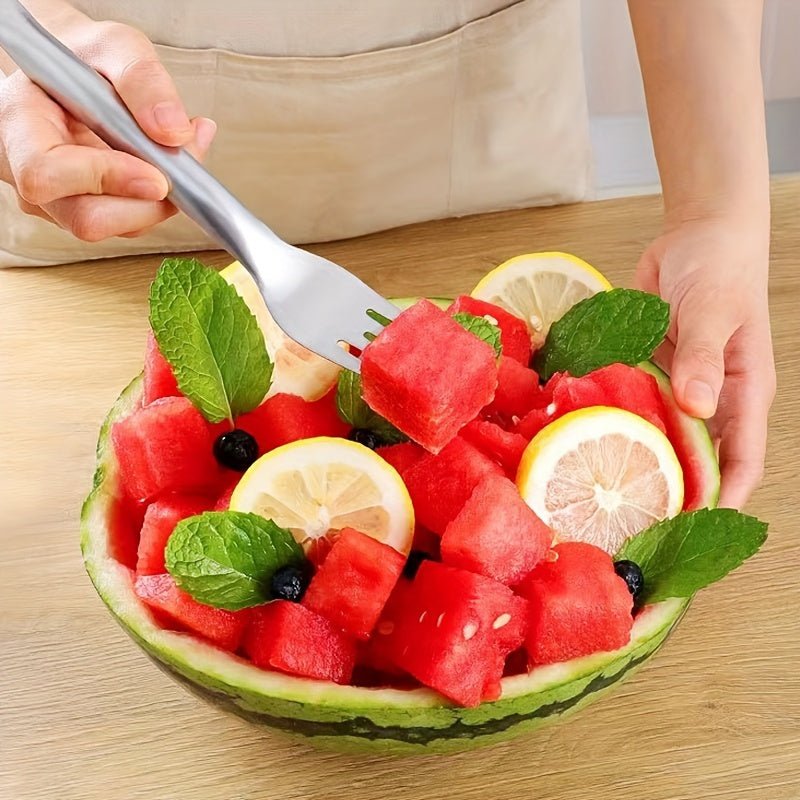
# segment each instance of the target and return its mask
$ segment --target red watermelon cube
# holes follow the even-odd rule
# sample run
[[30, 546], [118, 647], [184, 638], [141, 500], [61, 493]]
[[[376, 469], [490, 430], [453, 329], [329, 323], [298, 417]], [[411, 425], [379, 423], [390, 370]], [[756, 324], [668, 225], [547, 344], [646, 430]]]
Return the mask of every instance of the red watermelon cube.
[[476, 486], [485, 478], [492, 475], [505, 475], [502, 467], [464, 439], [458, 436], [438, 454], [427, 453], [405, 472], [403, 477], [412, 500], [418, 522], [440, 536], [466, 503]]
[[533, 370], [508, 357], [501, 356], [498, 371], [498, 381], [495, 397], [486, 407], [483, 413], [490, 417], [495, 416], [501, 420], [510, 423], [522, 417], [541, 401], [541, 389], [537, 373]]
[[368, 639], [403, 569], [405, 557], [392, 547], [351, 528], [345, 528], [340, 533], [322, 564], [310, 582], [302, 601], [304, 606], [323, 616], [348, 633], [360, 639]]
[[299, 440], [323, 436], [330, 437], [347, 437], [352, 428], [339, 417], [335, 400], [335, 391], [331, 391], [317, 401], [308, 401], [299, 396], [288, 394], [277, 394], [269, 398], [252, 412], [242, 415], [237, 419], [236, 426], [252, 434], [257, 440], [261, 454], [283, 445]]
[[427, 452], [417, 444], [410, 442], [406, 442], [397, 444], [376, 448], [376, 452], [396, 470], [402, 477], [410, 467], [414, 464]]
[[350, 681], [356, 658], [356, 641], [323, 617], [299, 604], [279, 599], [253, 609], [250, 623], [245, 633], [242, 645], [244, 651], [256, 666], [266, 669], [274, 669], [286, 673], [344, 684]]
[[361, 360], [362, 391], [364, 399], [371, 408], [429, 451], [437, 454], [457, 435], [458, 431], [492, 400], [497, 383], [497, 365], [493, 348], [464, 329], [444, 311], [428, 301], [422, 300], [404, 311], [365, 348]]
[[150, 504], [146, 510], [140, 535], [138, 548], [137, 573], [141, 575], [165, 574], [165, 549], [168, 540], [180, 520], [205, 512], [212, 507], [213, 501], [199, 496], [172, 494]]
[[489, 477], [478, 485], [465, 505], [447, 528], [441, 540], [441, 556], [444, 563], [486, 576], [513, 587], [527, 576], [546, 554], [552, 542], [553, 533], [524, 502], [514, 484], [507, 478]]
[[178, 588], [172, 576], [168, 574], [137, 576], [134, 587], [136, 595], [155, 612], [158, 618], [182, 630], [187, 630], [204, 638], [221, 648], [230, 651], [235, 651], [239, 645], [250, 615], [250, 609], [235, 612], [211, 607], [200, 603]]
[[517, 589], [530, 603], [530, 621], [526, 644], [530, 665], [550, 664], [603, 651], [615, 650], [628, 644], [633, 623], [632, 613], [633, 599], [624, 580], [615, 574], [612, 558], [600, 548], [581, 542], [564, 542], [553, 547], [557, 561], [543, 560]]
[[527, 624], [527, 603], [507, 587], [486, 577], [431, 561], [424, 561], [404, 596], [402, 604], [392, 604], [377, 626], [375, 636], [386, 638], [379, 646], [380, 652], [396, 666], [458, 703], [467, 706], [477, 706], [481, 701], [496, 699], [500, 694], [500, 685], [506, 657], [523, 643]]
[[143, 375], [143, 402], [146, 406], [160, 398], [181, 396], [174, 373], [171, 366], [161, 353], [153, 333], [151, 331], [148, 336]]
[[487, 420], [474, 420], [462, 429], [460, 436], [501, 465], [509, 478], [515, 478], [522, 455], [529, 442], [522, 436], [516, 433], [505, 430], [495, 423]]
[[136, 500], [148, 500], [167, 492], [205, 493], [214, 489], [220, 480], [221, 471], [213, 455], [214, 431], [190, 401], [183, 397], [170, 397], [160, 399], [114, 424], [112, 428], [112, 439], [119, 470], [119, 481], [128, 496]]
[[532, 352], [531, 338], [525, 322], [520, 318], [506, 310], [492, 303], [474, 298], [467, 295], [460, 295], [454, 302], [448, 310], [451, 315], [458, 313], [468, 313], [478, 317], [485, 317], [498, 326], [501, 332], [502, 354], [526, 366], [530, 363]]

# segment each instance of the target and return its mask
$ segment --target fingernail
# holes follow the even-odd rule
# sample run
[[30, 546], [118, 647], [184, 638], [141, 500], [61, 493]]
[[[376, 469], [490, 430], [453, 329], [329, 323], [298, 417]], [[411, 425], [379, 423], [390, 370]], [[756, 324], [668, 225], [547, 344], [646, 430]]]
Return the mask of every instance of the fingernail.
[[174, 132], [183, 132], [190, 128], [189, 118], [178, 104], [167, 101], [156, 105], [153, 110], [154, 117], [159, 126], [165, 131]]
[[699, 380], [695, 379], [688, 381], [685, 390], [685, 396], [687, 404], [701, 417], [705, 418], [713, 415], [715, 411], [715, 396], [711, 386], [704, 382]]
[[138, 199], [159, 201], [166, 197], [165, 188], [163, 185], [147, 179], [140, 178], [132, 180], [128, 186], [129, 195]]

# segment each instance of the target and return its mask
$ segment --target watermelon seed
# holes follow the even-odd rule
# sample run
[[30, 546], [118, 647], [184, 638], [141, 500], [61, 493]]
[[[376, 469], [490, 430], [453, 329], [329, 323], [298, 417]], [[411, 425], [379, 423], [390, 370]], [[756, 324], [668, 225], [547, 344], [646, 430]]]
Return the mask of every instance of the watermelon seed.
[[544, 558], [545, 562], [554, 563], [558, 561], [559, 555], [557, 551], [551, 549], [547, 551], [547, 552]]
[[485, 314], [482, 318], [490, 323], [490, 324], [494, 325], [498, 325], [498, 320], [489, 314]]
[[439, 616], [436, 623], [436, 627], [440, 627], [442, 623], [445, 614], [443, 611]]
[[546, 412], [548, 416], [550, 416], [554, 414], [556, 410], [556, 404], [552, 401], [546, 408]]
[[422, 612], [419, 617], [419, 623], [422, 623], [427, 614], [427, 610], [426, 610]]
[[462, 632], [463, 636], [465, 640], [469, 640], [474, 637], [478, 630], [478, 625], [474, 623], [468, 623], [463, 627]]
[[388, 635], [392, 633], [395, 626], [393, 622], [389, 620], [385, 620], [380, 623], [377, 628], [377, 632], [382, 635]]
[[509, 623], [511, 619], [511, 614], [505, 613], [496, 618], [492, 626], [495, 631], [503, 627]]

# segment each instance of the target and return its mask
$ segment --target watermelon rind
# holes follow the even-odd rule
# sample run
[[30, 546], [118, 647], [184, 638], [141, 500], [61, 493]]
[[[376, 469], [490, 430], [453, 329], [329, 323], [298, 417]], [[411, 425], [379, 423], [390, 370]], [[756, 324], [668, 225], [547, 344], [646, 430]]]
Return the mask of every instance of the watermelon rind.
[[[142, 381], [139, 376], [122, 393], [102, 427], [99, 437], [94, 487], [83, 505], [81, 545], [86, 568], [99, 594], [119, 624], [160, 667], [196, 695], [231, 713], [280, 732], [291, 734], [311, 744], [349, 752], [373, 752], [402, 755], [451, 752], [506, 740], [577, 711], [602, 695], [631, 674], [655, 653], [688, 608], [689, 599], [673, 599], [645, 608], [636, 618], [629, 645], [621, 649], [534, 669], [530, 673], [503, 678], [501, 698], [470, 709], [455, 706], [434, 691], [422, 688], [413, 690], [345, 686], [262, 670], [189, 634], [161, 629], [133, 591], [133, 572], [112, 558], [109, 551], [109, 516], [117, 494], [117, 468], [109, 435], [111, 425], [141, 405]], [[710, 506], [718, 494], [719, 475], [714, 450], [704, 425], [685, 416], [681, 424], [703, 469], [705, 490]], [[667, 376], [648, 366], [665, 391], [669, 391]]]

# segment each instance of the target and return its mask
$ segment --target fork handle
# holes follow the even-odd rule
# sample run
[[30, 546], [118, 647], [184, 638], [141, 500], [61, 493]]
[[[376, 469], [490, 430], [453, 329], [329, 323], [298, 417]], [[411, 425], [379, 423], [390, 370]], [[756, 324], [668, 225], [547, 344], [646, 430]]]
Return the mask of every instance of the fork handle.
[[246, 264], [251, 262], [256, 242], [264, 243], [266, 231], [279, 244], [280, 239], [259, 220], [198, 162], [184, 149], [159, 145], [145, 134], [109, 83], [42, 27], [17, 0], [0, 0], [0, 44], [23, 72], [62, 107], [115, 149], [129, 153], [158, 168], [166, 177], [170, 187], [169, 200], [235, 257]]

